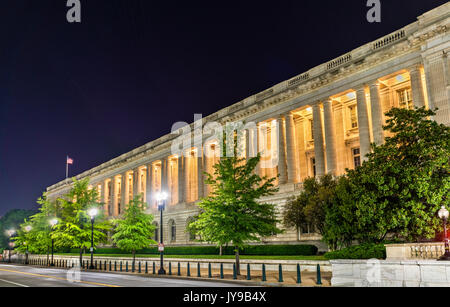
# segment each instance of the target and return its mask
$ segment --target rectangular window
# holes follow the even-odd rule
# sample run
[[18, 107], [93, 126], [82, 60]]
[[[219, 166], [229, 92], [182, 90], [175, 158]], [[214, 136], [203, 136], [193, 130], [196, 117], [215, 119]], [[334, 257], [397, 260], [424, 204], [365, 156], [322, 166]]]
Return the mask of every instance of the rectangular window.
[[357, 111], [356, 106], [350, 106], [349, 108], [351, 129], [359, 127], [358, 126]]
[[308, 121], [310, 122], [311, 140], [314, 140], [314, 127], [313, 120]]
[[398, 98], [399, 102], [399, 106], [400, 108], [411, 109], [413, 108], [412, 97], [411, 89], [409, 88], [404, 88], [404, 89], [397, 91]]
[[315, 158], [311, 158], [311, 163], [312, 171], [314, 178], [316, 175], [316, 171]]
[[355, 168], [359, 167], [361, 165], [360, 148], [356, 148], [352, 149], [352, 151], [354, 166]]

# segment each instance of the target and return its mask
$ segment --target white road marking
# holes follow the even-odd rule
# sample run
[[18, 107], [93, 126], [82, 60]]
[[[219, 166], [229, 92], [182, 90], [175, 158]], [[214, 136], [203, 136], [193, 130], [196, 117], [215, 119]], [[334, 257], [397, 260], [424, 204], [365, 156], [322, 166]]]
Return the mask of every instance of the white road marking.
[[1, 281], [12, 284], [22, 287], [29, 287], [29, 286], [18, 283], [17, 283], [10, 281], [2, 279], [0, 279], [0, 281]]

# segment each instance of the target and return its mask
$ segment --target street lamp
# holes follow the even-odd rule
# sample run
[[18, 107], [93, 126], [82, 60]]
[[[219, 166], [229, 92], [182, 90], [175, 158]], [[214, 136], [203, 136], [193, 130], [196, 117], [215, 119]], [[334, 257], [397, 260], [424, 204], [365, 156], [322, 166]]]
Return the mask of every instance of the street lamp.
[[8, 263], [12, 262], [11, 261], [11, 252], [12, 244], [11, 239], [15, 232], [15, 230], [13, 229], [11, 229], [7, 231], [7, 233], [9, 237], [9, 241], [8, 248], [9, 246], [8, 253]]
[[160, 212], [160, 242], [159, 246], [160, 256], [160, 268], [158, 272], [159, 275], [165, 275], [166, 273], [163, 266], [164, 249], [163, 240], [163, 212], [165, 208], [166, 202], [168, 195], [164, 192], [160, 192], [156, 194], [156, 198], [158, 207], [158, 209]]
[[88, 214], [91, 218], [91, 248], [90, 246], [91, 259], [89, 269], [94, 269], [93, 260], [94, 242], [94, 225], [95, 217], [98, 213], [98, 209], [96, 208], [91, 208], [88, 212]]
[[[25, 264], [28, 264], [28, 256], [29, 252], [28, 250], [28, 246], [25, 241], [24, 243], [26, 246]], [[26, 225], [28, 226], [25, 226], [24, 230], [27, 232], [31, 231], [32, 227], [30, 225]]]
[[51, 228], [50, 235], [52, 241], [51, 252], [51, 262], [50, 266], [54, 266], [54, 240], [51, 236], [51, 231], [53, 230], [54, 226], [58, 224], [58, 219], [55, 218], [51, 220], [50, 221]]
[[446, 206], [442, 206], [438, 213], [439, 218], [443, 220], [444, 237], [445, 251], [444, 255], [443, 255], [437, 260], [450, 260], [450, 253], [449, 244], [449, 240], [447, 236], [447, 229], [446, 225], [448, 220], [449, 215], [449, 211], [444, 207]]

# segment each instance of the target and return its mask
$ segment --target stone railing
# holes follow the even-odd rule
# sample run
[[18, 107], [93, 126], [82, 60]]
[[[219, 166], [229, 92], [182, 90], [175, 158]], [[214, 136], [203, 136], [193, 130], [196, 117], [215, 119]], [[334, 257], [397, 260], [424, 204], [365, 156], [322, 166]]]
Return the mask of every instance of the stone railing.
[[395, 244], [389, 244], [385, 245], [386, 247], [387, 259], [400, 259], [409, 260], [426, 259], [437, 259], [444, 254], [444, 242], [431, 242], [429, 243], [417, 243]]

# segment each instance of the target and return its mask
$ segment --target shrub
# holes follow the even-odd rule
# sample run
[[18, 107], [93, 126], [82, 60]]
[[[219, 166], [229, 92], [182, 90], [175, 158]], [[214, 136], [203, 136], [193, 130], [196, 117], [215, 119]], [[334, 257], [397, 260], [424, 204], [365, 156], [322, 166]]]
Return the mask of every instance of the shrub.
[[[246, 246], [243, 250], [239, 251], [241, 255], [272, 255], [276, 256], [281, 255], [299, 255], [301, 256], [316, 255], [318, 250], [315, 245], [297, 244], [299, 245], [252, 245]], [[219, 248], [215, 246], [170, 246], [165, 248], [164, 253], [167, 255], [219, 255]], [[128, 252], [115, 248], [97, 248], [95, 251], [96, 254], [129, 254]], [[155, 255], [159, 254], [158, 249], [157, 246], [146, 248], [136, 252], [138, 254], [146, 254]], [[223, 255], [234, 255], [234, 247], [229, 246], [223, 248]], [[80, 250], [71, 250], [72, 253], [76, 253]]]
[[331, 252], [325, 253], [325, 258], [330, 259], [370, 259], [374, 258], [381, 259], [386, 259], [386, 249], [384, 244], [377, 244], [367, 243], [363, 244], [354, 246]]

